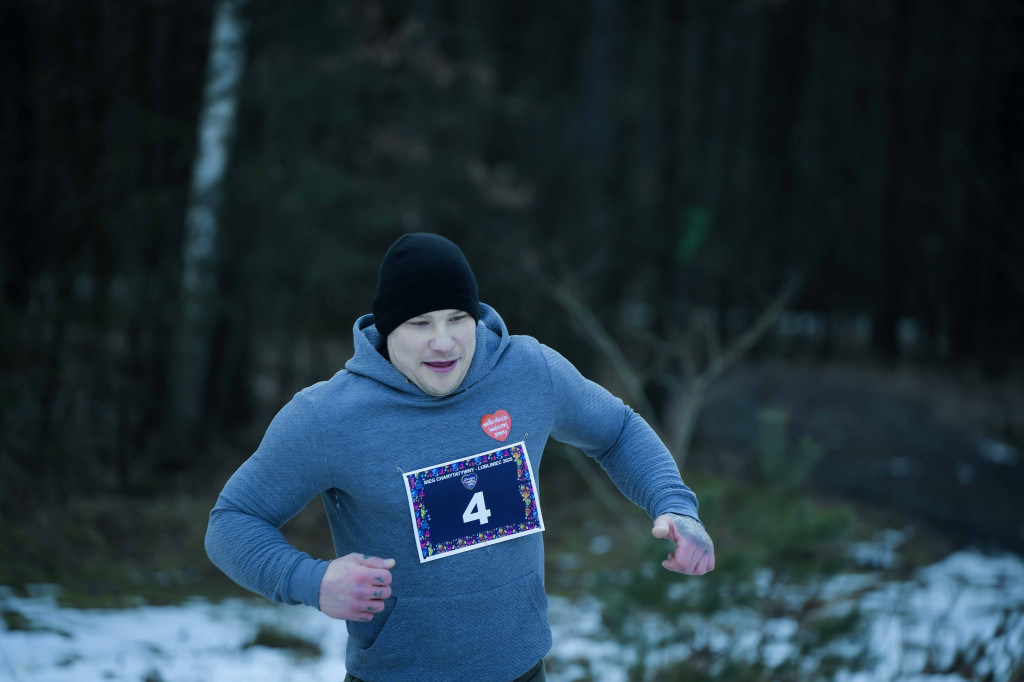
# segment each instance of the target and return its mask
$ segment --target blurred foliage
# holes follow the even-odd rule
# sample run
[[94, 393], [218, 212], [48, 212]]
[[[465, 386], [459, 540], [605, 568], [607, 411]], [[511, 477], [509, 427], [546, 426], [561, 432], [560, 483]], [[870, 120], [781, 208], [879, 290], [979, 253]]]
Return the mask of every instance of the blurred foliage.
[[[769, 569], [777, 581], [798, 581], [806, 577], [829, 575], [854, 566], [847, 552], [847, 544], [856, 531], [855, 515], [851, 507], [840, 504], [819, 502], [775, 488], [730, 482], [725, 479], [700, 477], [693, 483], [701, 492], [701, 518], [715, 542], [716, 570], [701, 579], [699, 588], [683, 593], [678, 591], [679, 579], [652, 561], [624, 569], [613, 569], [596, 583], [593, 591], [607, 603], [607, 624], [621, 623], [636, 608], [665, 614], [690, 611], [709, 613], [735, 606], [750, 606], [758, 600], [756, 575], [759, 570]], [[634, 555], [662, 557], [667, 546], [662, 540], [643, 538]]]
[[707, 241], [710, 232], [711, 216], [708, 210], [696, 206], [685, 210], [684, 230], [681, 234], [676, 249], [676, 260], [685, 265], [695, 259], [698, 253]]
[[39, 629], [31, 620], [18, 611], [11, 609], [5, 609], [0, 613], [5, 629], [10, 632], [28, 632], [35, 631]]
[[265, 647], [290, 651], [297, 659], [318, 658], [324, 654], [321, 647], [315, 642], [296, 634], [283, 629], [279, 625], [268, 623], [260, 623], [251, 640], [244, 645], [243, 649], [255, 647]]
[[[791, 618], [798, 623], [799, 658], [815, 657], [834, 639], [855, 632], [861, 623], [857, 610], [831, 615], [822, 602], [811, 599], [796, 606], [788, 601], [782, 588], [789, 585], [814, 585], [839, 572], [858, 569], [848, 552], [848, 541], [869, 530], [857, 521], [853, 507], [816, 501], [776, 487], [740, 484], [724, 479], [700, 477], [691, 483], [701, 491], [701, 516], [716, 545], [716, 570], [702, 577], [686, 579], [665, 570], [653, 559], [637, 561], [636, 557], [663, 557], [667, 544], [650, 538], [634, 543], [628, 564], [616, 564], [580, 577], [589, 594], [600, 601], [603, 621], [610, 637], [638, 655], [630, 679], [680, 680], [712, 677], [723, 680], [776, 680], [831, 679], [827, 655], [818, 664], [818, 676], [808, 677], [807, 669], [791, 659], [769, 667], [764, 661], [746, 662], [723, 658], [709, 642], [706, 633], [695, 632], [691, 616], [749, 611], [770, 618]], [[691, 650], [686, 659], [665, 669], [649, 669], [645, 659], [652, 646], [667, 650], [681, 643]], [[847, 656], [841, 662], [846, 669], [858, 664]]]
[[[530, 257], [556, 281], [570, 277], [629, 354], [644, 356], [635, 328], [656, 336], [697, 314], [712, 321], [726, 344], [794, 268], [809, 282], [797, 303], [817, 323], [761, 346], [759, 353], [834, 358], [912, 358], [948, 366], [977, 365], [996, 373], [1011, 367], [1024, 340], [1020, 182], [1024, 61], [1015, 6], [1003, 0], [875, 3], [800, 1], [513, 3], [378, 1], [246, 2], [246, 65], [216, 241], [215, 286], [206, 303], [209, 366], [194, 401], [204, 418], [193, 433], [182, 433], [168, 416], [168, 401], [183, 378], [171, 369], [181, 317], [182, 243], [209, 50], [213, 0], [145, 4], [15, 0], [0, 8], [0, 479], [0, 514], [6, 519], [77, 496], [164, 494], [216, 475], [251, 451], [270, 415], [300, 387], [332, 375], [348, 358], [352, 322], [369, 308], [379, 257], [401, 231], [441, 231], [461, 244], [477, 270], [483, 299], [497, 307], [514, 333], [532, 333], [599, 378], [603, 369], [586, 343], [578, 343], [558, 306], [522, 265]], [[815, 457], [811, 443], [795, 449], [800, 462]]]
[[153, 604], [174, 603], [195, 594], [215, 599], [248, 594], [225, 577], [206, 558], [203, 541], [210, 504], [210, 496], [180, 496], [148, 498], [105, 497], [71, 501], [62, 508], [37, 509], [23, 516], [17, 524], [0, 524], [0, 584], [21, 590], [36, 584], [61, 585], [60, 601], [79, 607], [114, 608], [136, 605], [140, 602]]
[[794, 448], [789, 431], [789, 413], [785, 410], [773, 408], [763, 408], [757, 412], [758, 430], [757, 451], [761, 477], [767, 485], [790, 490], [797, 490], [805, 484], [824, 454], [824, 449], [815, 439], [803, 435]]

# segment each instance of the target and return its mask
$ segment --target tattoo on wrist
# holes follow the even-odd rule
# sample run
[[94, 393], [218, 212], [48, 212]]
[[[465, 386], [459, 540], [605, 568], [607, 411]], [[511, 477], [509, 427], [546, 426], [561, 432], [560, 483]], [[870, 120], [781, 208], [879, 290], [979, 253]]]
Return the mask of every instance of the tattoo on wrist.
[[672, 514], [672, 520], [678, 532], [692, 539], [697, 546], [699, 548], [706, 553], [712, 550], [713, 544], [711, 540], [703, 526], [693, 518], [677, 514]]

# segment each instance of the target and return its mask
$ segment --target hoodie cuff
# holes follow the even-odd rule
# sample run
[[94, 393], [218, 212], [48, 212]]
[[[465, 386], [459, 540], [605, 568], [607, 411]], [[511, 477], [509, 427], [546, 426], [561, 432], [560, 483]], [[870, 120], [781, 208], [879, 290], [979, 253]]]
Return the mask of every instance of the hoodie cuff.
[[697, 521], [703, 525], [699, 518], [696, 505], [690, 496], [682, 495], [671, 495], [659, 500], [655, 512], [654, 519], [663, 514], [670, 513], [674, 513], [690, 517]]
[[328, 566], [329, 562], [305, 555], [295, 565], [288, 579], [286, 594], [286, 603], [303, 604], [319, 609], [319, 595], [320, 585]]

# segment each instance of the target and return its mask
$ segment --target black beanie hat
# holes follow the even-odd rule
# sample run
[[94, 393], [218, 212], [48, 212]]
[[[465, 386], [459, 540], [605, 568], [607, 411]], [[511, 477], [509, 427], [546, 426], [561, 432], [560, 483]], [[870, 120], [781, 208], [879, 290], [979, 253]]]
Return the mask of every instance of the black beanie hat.
[[403, 235], [389, 248], [380, 266], [377, 292], [372, 303], [374, 324], [384, 339], [399, 325], [418, 315], [437, 310], [455, 309], [464, 311], [476, 320], [480, 319], [477, 282], [467, 260], [458, 246], [446, 238], [431, 233], [413, 233]]

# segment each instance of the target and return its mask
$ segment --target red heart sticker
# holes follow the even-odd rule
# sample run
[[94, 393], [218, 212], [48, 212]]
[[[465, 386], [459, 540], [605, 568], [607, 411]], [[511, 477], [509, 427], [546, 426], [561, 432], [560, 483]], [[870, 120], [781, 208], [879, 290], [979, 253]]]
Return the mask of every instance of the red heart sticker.
[[481, 426], [487, 435], [501, 442], [505, 441], [510, 433], [511, 425], [511, 420], [510, 416], [506, 410], [502, 409], [492, 414], [486, 414], [481, 419]]

